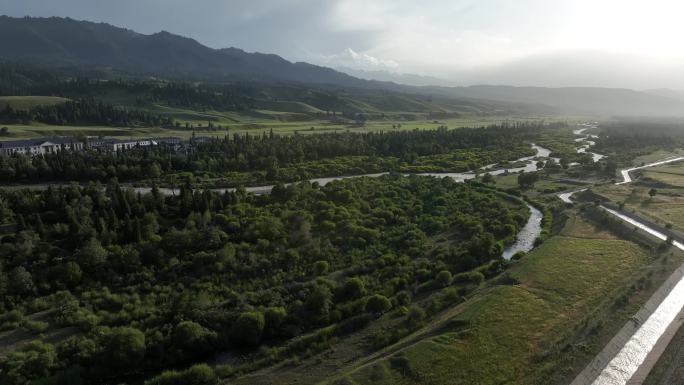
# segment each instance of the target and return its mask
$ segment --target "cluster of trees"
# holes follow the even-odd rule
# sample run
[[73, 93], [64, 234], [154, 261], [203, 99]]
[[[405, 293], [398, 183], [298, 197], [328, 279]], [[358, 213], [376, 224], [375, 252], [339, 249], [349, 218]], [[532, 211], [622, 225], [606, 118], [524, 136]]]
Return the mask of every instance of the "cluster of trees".
[[[0, 359], [0, 384], [25, 384], [42, 378], [51, 383], [111, 383], [198, 362], [217, 352], [240, 352], [265, 344], [288, 347], [280, 351], [281, 359], [314, 343], [314, 338], [291, 340], [301, 335], [338, 335], [354, 331], [396, 306], [409, 305], [415, 292], [450, 286], [458, 275], [470, 282], [481, 282], [482, 273], [473, 278], [460, 274], [497, 260], [488, 270], [494, 275], [502, 265], [500, 257], [505, 244], [512, 242], [529, 215], [524, 203], [475, 184], [460, 184], [448, 179], [391, 175], [376, 179], [364, 178], [335, 182], [322, 187], [308, 183], [275, 187], [271, 195], [255, 196], [240, 190], [223, 194], [196, 190], [187, 184], [177, 196], [163, 196], [156, 188], [148, 195], [138, 195], [117, 185], [50, 188], [43, 190], [8, 190], [0, 192], [0, 221], [4, 230], [0, 244], [0, 328], [54, 329], [72, 326], [72, 336], [57, 344], [33, 343]], [[165, 373], [150, 384], [190, 383], [189, 377], [214, 378], [205, 366]], [[32, 313], [47, 310], [47, 324], [37, 326]], [[450, 242], [439, 241], [448, 235]]]
[[627, 120], [610, 125], [602, 126], [602, 132], [606, 135], [602, 135], [596, 141], [595, 151], [611, 155], [611, 159], [619, 165], [628, 165], [635, 158], [659, 150], [668, 150], [672, 151], [677, 148], [681, 148], [684, 143], [684, 126], [681, 122], [664, 120], [646, 121], [633, 121]]
[[[23, 64], [9, 63], [0, 63], [0, 95], [6, 96], [19, 95], [32, 95], [32, 91], [38, 84], [49, 84], [59, 82], [59, 75], [53, 71], [48, 71], [44, 69], [37, 68]], [[40, 95], [47, 95], [45, 94], [37, 94]]]
[[174, 122], [172, 118], [159, 115], [153, 115], [146, 112], [113, 106], [96, 100], [92, 98], [87, 98], [68, 101], [64, 103], [50, 106], [38, 106], [28, 110], [15, 110], [8, 104], [0, 112], [0, 123], [10, 124], [15, 123], [27, 124], [34, 121], [55, 125], [99, 125], [123, 127], [150, 126], [172, 126]]
[[86, 74], [61, 74], [55, 71], [48, 71], [37, 68], [8, 64], [0, 64], [0, 95], [11, 96], [17, 95], [58, 96], [76, 99], [83, 98], [107, 99], [111, 95], [126, 95], [130, 101], [129, 106], [145, 107], [151, 103], [164, 104], [173, 107], [180, 107], [199, 110], [240, 111], [256, 108], [256, 99], [268, 102], [283, 100], [292, 100], [301, 101], [326, 111], [346, 111], [351, 115], [359, 110], [349, 103], [341, 100], [335, 91], [312, 89], [308, 87], [288, 85], [269, 86], [241, 82], [231, 83], [191, 83], [182, 81], [168, 80], [116, 79], [103, 80], [103, 74], [94, 73]]
[[544, 126], [534, 124], [511, 126], [504, 125], [484, 128], [466, 128], [454, 130], [422, 130], [380, 133], [344, 133], [282, 136], [273, 134], [232, 136], [196, 144], [190, 153], [178, 153], [167, 147], [136, 149], [119, 154], [101, 153], [91, 151], [53, 154], [33, 157], [20, 154], [0, 159], [0, 182], [52, 180], [98, 180], [104, 182], [116, 177], [120, 181], [131, 181], [157, 178], [162, 174], [168, 183], [175, 174], [182, 173], [213, 178], [222, 178], [230, 185], [299, 180], [317, 177], [390, 171], [413, 172], [462, 171], [473, 170], [485, 165], [505, 160], [511, 160], [535, 153], [528, 144]]
[[254, 100], [251, 96], [254, 92], [253, 88], [248, 86], [239, 84], [233, 85], [209, 86], [210, 85], [197, 86], [185, 83], [169, 83], [152, 89], [151, 90], [150, 100], [156, 103], [160, 103], [175, 107], [182, 107], [200, 110], [237, 111], [255, 109]]

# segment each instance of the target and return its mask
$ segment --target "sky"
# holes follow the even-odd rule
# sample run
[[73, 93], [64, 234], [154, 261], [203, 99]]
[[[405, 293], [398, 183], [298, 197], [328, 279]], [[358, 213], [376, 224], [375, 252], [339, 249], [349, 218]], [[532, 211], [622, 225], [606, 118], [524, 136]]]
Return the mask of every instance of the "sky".
[[499, 84], [549, 86], [596, 86], [625, 87], [642, 89], [668, 87], [684, 89], [684, 24], [680, 21], [684, 13], [684, 2], [673, 0], [328, 0], [0, 0], [0, 13], [12, 16], [60, 16], [108, 23], [148, 34], [164, 30], [193, 38], [210, 47], [221, 48], [233, 46], [247, 50], [278, 54], [289, 60], [309, 62], [338, 68], [416, 74], [443, 79], [451, 84]]

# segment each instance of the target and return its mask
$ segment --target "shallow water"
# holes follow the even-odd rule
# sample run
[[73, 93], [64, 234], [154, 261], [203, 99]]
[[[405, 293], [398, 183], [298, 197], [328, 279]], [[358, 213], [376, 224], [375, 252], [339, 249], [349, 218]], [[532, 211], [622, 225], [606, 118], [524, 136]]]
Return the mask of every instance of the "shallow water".
[[517, 235], [516, 242], [505, 250], [503, 254], [504, 259], [509, 260], [518, 252], [530, 252], [534, 247], [535, 240], [537, 239], [541, 232], [541, 223], [543, 218], [543, 214], [539, 210], [528, 204], [531, 214], [526, 224]]
[[585, 144], [577, 148], [577, 153], [586, 153], [591, 154], [594, 163], [599, 161], [605, 157], [605, 155], [600, 154], [593, 152], [589, 152], [588, 149], [595, 146], [596, 142], [588, 139], [598, 138], [596, 135], [588, 135], [583, 133], [589, 128], [578, 129], [573, 131], [574, 135], [579, 135], [583, 136], [574, 140], [577, 142], [584, 142]]

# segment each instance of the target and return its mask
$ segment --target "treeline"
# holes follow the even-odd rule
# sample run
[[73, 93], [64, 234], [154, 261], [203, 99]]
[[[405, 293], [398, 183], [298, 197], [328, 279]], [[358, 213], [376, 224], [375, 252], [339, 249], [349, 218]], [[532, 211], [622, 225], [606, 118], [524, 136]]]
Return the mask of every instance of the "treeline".
[[630, 164], [634, 158], [660, 150], [672, 151], [684, 145], [684, 126], [681, 122], [655, 119], [646, 121], [636, 120], [627, 120], [614, 124], [602, 126], [602, 135], [596, 141], [595, 151], [611, 155], [611, 160], [620, 165]]
[[67, 80], [40, 84], [31, 88], [29, 92], [35, 95], [49, 95], [75, 98], [87, 96], [97, 98], [105, 98], [109, 95], [124, 93], [138, 106], [144, 106], [150, 103], [159, 103], [174, 107], [182, 107], [197, 110], [239, 111], [254, 107], [254, 97], [258, 91], [252, 86], [240, 83], [232, 84], [210, 84], [204, 83], [196, 84], [173, 81], [160, 81], [129, 79], [103, 80], [87, 78], [77, 78]]
[[49, 71], [21, 64], [11, 63], [0, 63], [0, 96], [29, 95], [33, 95], [34, 87], [40, 84], [51, 84], [59, 82], [59, 76], [53, 71]]
[[172, 118], [159, 115], [153, 115], [146, 112], [113, 106], [91, 98], [84, 98], [50, 106], [40, 106], [27, 110], [15, 110], [8, 104], [0, 112], [0, 123], [7, 124], [27, 124], [34, 121], [54, 125], [98, 125], [124, 127], [155, 126], [172, 126], [174, 123]]
[[137, 149], [117, 154], [92, 152], [67, 152], [35, 157], [16, 155], [0, 159], [0, 182], [52, 180], [98, 180], [104, 182], [117, 177], [121, 182], [157, 178], [179, 173], [217, 177], [247, 175], [250, 179], [244, 182], [284, 181], [341, 174], [401, 170], [408, 172], [427, 171], [467, 171], [489, 164], [534, 154], [529, 145], [546, 125], [527, 123], [476, 128], [425, 130], [379, 133], [344, 133], [282, 136], [273, 134], [232, 136], [196, 144], [190, 153], [178, 153], [167, 147]]
[[241, 111], [255, 108], [254, 100], [250, 95], [255, 93], [254, 89], [245, 85], [230, 85], [210, 86], [208, 85], [196, 86], [185, 83], [170, 83], [151, 88], [151, 101], [168, 105], [174, 107], [183, 107], [198, 110]]
[[[34, 342], [0, 359], [0, 384], [55, 383], [117, 383], [147, 374], [200, 362], [218, 352], [248, 356], [234, 367], [222, 367], [223, 376], [255, 368], [255, 362], [276, 362], [330, 347], [336, 337], [356, 331], [393, 308], [412, 306], [406, 322], [419, 322], [426, 313], [411, 302], [415, 294], [449, 287], [450, 293], [443, 301], [458, 301], [467, 289], [500, 272], [506, 263], [500, 258], [505, 245], [512, 242], [529, 215], [525, 205], [483, 188], [446, 179], [388, 176], [378, 179], [366, 178], [337, 182], [321, 187], [306, 183], [289, 187], [277, 186], [271, 195], [253, 196], [241, 190], [224, 194], [193, 190], [188, 184], [178, 196], [163, 196], [156, 190], [145, 196], [121, 189], [118, 185], [54, 188], [43, 190], [7, 190], [0, 192], [0, 219], [5, 231], [0, 242], [0, 330], [22, 328], [34, 333], [71, 329], [69, 337], [55, 344]], [[169, 373], [151, 383], [170, 384], [175, 377], [192, 376], [193, 371]], [[252, 350], [264, 344], [272, 347], [260, 351]], [[195, 368], [208, 376], [206, 368]]]

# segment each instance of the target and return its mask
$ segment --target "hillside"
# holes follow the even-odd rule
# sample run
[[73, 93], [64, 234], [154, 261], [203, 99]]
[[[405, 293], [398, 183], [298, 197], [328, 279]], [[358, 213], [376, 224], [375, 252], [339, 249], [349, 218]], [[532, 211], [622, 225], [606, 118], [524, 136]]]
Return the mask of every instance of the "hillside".
[[[385, 77], [377, 78], [378, 74], [366, 73], [364, 77], [368, 79], [379, 79], [384, 81], [362, 79], [328, 68], [301, 62], [293, 63], [273, 54], [249, 53], [237, 48], [212, 49], [192, 39], [164, 31], [148, 35], [106, 24], [62, 18], [15, 18], [0, 15], [0, 62], [21, 63], [44, 66], [52, 70], [71, 68], [70, 76], [80, 76], [84, 73], [134, 77], [146, 76], [210, 82], [245, 82], [265, 84], [294, 84], [327, 89], [388, 91], [463, 101], [473, 105], [473, 99], [495, 101], [499, 104], [526, 104], [536, 110], [550, 111], [548, 107], [560, 112], [574, 114], [622, 115], [681, 115], [684, 110], [684, 100], [663, 92], [643, 92], [627, 89], [582, 87], [560, 88], [493, 86], [447, 87], [418, 87], [395, 83], [420, 84], [432, 79], [412, 76]], [[357, 100], [351, 111], [369, 112], [384, 109], [367, 108]], [[431, 106], [426, 111], [436, 111]], [[3, 80], [0, 72], [0, 87]]]
[[172, 34], [164, 31], [150, 35], [146, 35], [107, 24], [53, 17], [49, 18], [14, 18], [0, 15], [0, 58], [12, 61], [25, 61], [44, 64], [117, 70], [141, 74], [155, 74], [169, 76], [185, 76], [266, 81], [282, 81], [360, 86], [369, 83], [331, 69], [304, 63], [292, 63], [276, 55], [246, 52], [237, 48], [213, 49], [205, 46], [192, 39]]
[[524, 87], [479, 85], [467, 87], [426, 87], [426, 90], [447, 96], [485, 99], [506, 102], [541, 104], [558, 108], [568, 113], [619, 115], [681, 115], [684, 110], [684, 100], [661, 94], [655, 94], [627, 89], [611, 88], [579, 87], [550, 88], [538, 87]]

